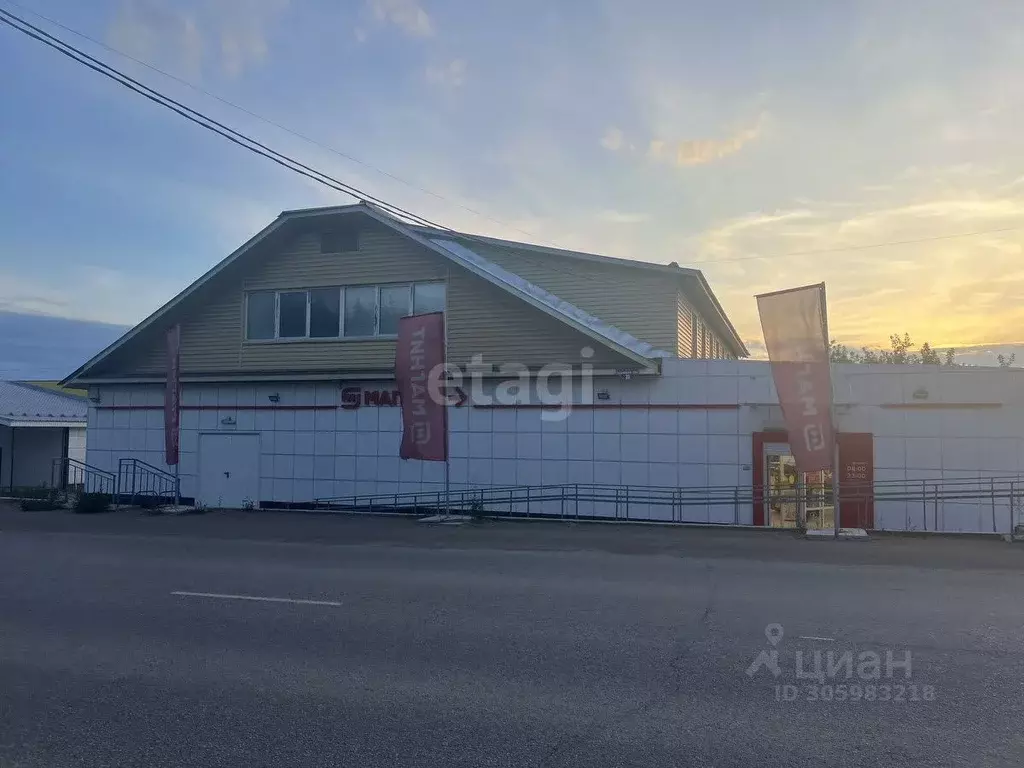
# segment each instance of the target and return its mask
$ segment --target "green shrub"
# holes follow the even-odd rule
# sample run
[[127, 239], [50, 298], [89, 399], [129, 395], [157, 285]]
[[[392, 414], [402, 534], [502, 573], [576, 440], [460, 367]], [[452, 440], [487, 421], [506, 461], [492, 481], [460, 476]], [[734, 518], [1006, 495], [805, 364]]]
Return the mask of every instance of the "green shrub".
[[88, 514], [104, 512], [108, 510], [111, 502], [111, 495], [103, 493], [83, 493], [79, 496], [74, 508], [74, 512], [81, 514]]
[[20, 504], [22, 511], [48, 511], [61, 508], [61, 505], [57, 503], [55, 499], [23, 499]]

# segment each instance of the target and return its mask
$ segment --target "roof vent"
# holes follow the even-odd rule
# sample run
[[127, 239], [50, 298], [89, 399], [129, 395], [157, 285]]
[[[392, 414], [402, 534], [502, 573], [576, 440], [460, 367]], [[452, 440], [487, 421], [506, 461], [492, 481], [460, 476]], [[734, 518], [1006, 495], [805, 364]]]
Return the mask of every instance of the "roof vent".
[[677, 261], [673, 261], [669, 263], [669, 266], [679, 268], [679, 265]]

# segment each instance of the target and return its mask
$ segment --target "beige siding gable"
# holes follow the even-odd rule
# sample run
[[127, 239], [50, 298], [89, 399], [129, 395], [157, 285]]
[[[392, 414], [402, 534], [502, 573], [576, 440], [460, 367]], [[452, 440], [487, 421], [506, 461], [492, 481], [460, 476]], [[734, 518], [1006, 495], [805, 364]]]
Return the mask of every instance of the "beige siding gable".
[[[450, 360], [465, 365], [478, 353], [489, 363], [520, 363], [534, 368], [555, 362], [578, 365], [585, 360], [595, 365], [636, 368], [637, 363], [607, 349], [589, 337], [454, 264], [420, 244], [381, 226], [361, 231], [358, 251], [321, 254], [318, 232], [298, 234], [266, 254], [253, 253], [231, 266], [183, 303], [176, 313], [182, 325], [181, 370], [186, 375], [265, 373], [388, 372], [394, 367], [395, 341], [386, 338], [250, 342], [244, 341], [244, 298], [247, 291], [257, 290], [436, 281], [446, 281]], [[148, 329], [108, 358], [90, 375], [162, 375], [165, 369], [164, 330], [173, 320], [169, 317], [164, 327]], [[580, 357], [585, 346], [597, 351], [592, 358]]]
[[596, 317], [657, 348], [670, 352], [676, 349], [678, 282], [663, 273], [548, 254], [524, 248], [466, 240], [467, 246], [484, 257]]
[[680, 290], [677, 294], [677, 332], [676, 355], [681, 358], [689, 358], [694, 356], [694, 319], [697, 315], [687, 301], [683, 293]]

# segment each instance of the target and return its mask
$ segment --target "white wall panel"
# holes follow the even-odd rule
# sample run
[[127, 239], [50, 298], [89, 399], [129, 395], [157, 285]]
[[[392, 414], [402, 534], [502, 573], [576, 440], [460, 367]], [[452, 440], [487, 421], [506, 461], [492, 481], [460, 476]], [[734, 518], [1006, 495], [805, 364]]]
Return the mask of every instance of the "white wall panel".
[[589, 484], [596, 482], [594, 474], [594, 463], [591, 461], [580, 461], [568, 460], [566, 467], [566, 482], [570, 483]]
[[[939, 438], [908, 437], [903, 441], [905, 449], [905, 466], [916, 469], [941, 469], [943, 465], [944, 441]], [[876, 454], [876, 465], [895, 467], [900, 465], [898, 463], [880, 462]], [[891, 438], [886, 441], [886, 444], [899, 442], [899, 438]]]
[[651, 463], [649, 466], [649, 484], [654, 486], [669, 487], [674, 488], [678, 486], [678, 466], [674, 463]]
[[567, 458], [567, 434], [541, 434], [541, 458], [547, 461], [564, 460]]
[[647, 462], [649, 458], [648, 447], [649, 436], [646, 434], [623, 434], [620, 438], [620, 444], [621, 460], [631, 462]]
[[621, 432], [624, 434], [646, 434], [649, 430], [649, 413], [647, 409], [628, 409], [621, 411]]
[[594, 436], [591, 434], [575, 434], [571, 433], [567, 435], [567, 457], [571, 460], [584, 460], [589, 461], [594, 458]]
[[648, 437], [648, 454], [649, 460], [653, 463], [667, 463], [676, 464], [678, 460], [678, 435], [674, 434], [653, 434]]
[[514, 433], [497, 433], [492, 436], [492, 454], [494, 458], [509, 459], [514, 459], [517, 455], [517, 435]]
[[706, 464], [708, 460], [708, 436], [705, 434], [691, 434], [680, 434], [678, 437], [678, 460], [681, 463], [700, 464]]
[[739, 459], [739, 445], [737, 436], [717, 435], [712, 435], [708, 437], [708, 462], [714, 464], [737, 464]]
[[708, 411], [701, 409], [682, 409], [677, 413], [678, 433], [682, 435], [698, 435], [703, 436], [708, 434]]
[[542, 462], [542, 481], [544, 485], [564, 484], [568, 482], [567, 475], [567, 462], [564, 460], [546, 460]]
[[[663, 378], [598, 379], [594, 389], [608, 389], [611, 397], [591, 409], [574, 408], [564, 420], [544, 420], [540, 409], [451, 409], [452, 482], [455, 487], [595, 482], [668, 487], [737, 486], [751, 483], [751, 433], [784, 426], [766, 363], [666, 360]], [[261, 493], [266, 500], [307, 502], [318, 496], [443, 488], [444, 464], [397, 459], [402, 424], [399, 407], [288, 411], [288, 406], [338, 404], [339, 386], [329, 383], [185, 386], [182, 402], [216, 409], [182, 411], [182, 492], [194, 486], [197, 430], [261, 432]], [[840, 431], [874, 433], [876, 480], [972, 477], [1019, 472], [1024, 468], [1024, 378], [1012, 372], [904, 369], [887, 366], [841, 366], [836, 376]], [[113, 410], [91, 407], [88, 461], [113, 467], [121, 456], [134, 455], [162, 467], [162, 412], [158, 410]], [[983, 514], [966, 502], [940, 505], [937, 523], [954, 530], [991, 530], [991, 504]], [[102, 387], [102, 405], [154, 406], [163, 403], [161, 387]], [[924, 527], [916, 501], [876, 504], [876, 525], [887, 528]], [[690, 508], [683, 517], [697, 521], [733, 522], [735, 510], [729, 505]], [[666, 405], [704, 403], [758, 403], [736, 409], [614, 408], [615, 403]], [[997, 397], [1005, 404], [999, 409], [900, 408], [900, 404], [917, 405], [990, 402]], [[1009, 510], [997, 505], [997, 524], [1008, 525]], [[252, 410], [272, 404], [269, 395], [279, 394], [280, 410]], [[742, 522], [752, 521], [752, 506], [742, 505]], [[645, 513], [655, 517], [669, 511], [651, 507]], [[234, 426], [220, 423], [226, 415], [236, 420]], [[937, 524], [932, 509], [927, 527]]]
[[538, 433], [517, 433], [517, 439], [516, 458], [524, 460], [536, 460], [541, 458], [542, 446], [541, 435]]

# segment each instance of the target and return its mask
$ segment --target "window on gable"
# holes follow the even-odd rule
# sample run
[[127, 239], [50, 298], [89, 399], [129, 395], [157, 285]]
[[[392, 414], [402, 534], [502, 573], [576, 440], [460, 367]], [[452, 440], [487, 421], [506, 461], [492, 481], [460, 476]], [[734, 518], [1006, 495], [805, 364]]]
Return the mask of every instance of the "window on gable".
[[307, 336], [307, 307], [308, 295], [306, 291], [289, 291], [279, 293], [279, 311], [278, 338], [301, 338]]
[[412, 292], [412, 286], [406, 285], [404, 286], [389, 286], [380, 288], [380, 302], [379, 323], [378, 334], [383, 335], [396, 335], [398, 331], [398, 322], [400, 318], [407, 316], [411, 313]]
[[340, 299], [341, 293], [340, 288], [310, 289], [310, 308], [309, 337], [314, 338], [327, 338], [338, 337], [340, 332]]
[[250, 341], [311, 339], [320, 340], [343, 338], [390, 337], [397, 335], [399, 319], [408, 315], [445, 310], [445, 283], [409, 283], [398, 285], [370, 285], [253, 292], [246, 295], [245, 339]]
[[445, 283], [419, 283], [414, 286], [413, 309], [413, 314], [422, 314], [445, 311]]
[[275, 338], [276, 323], [275, 319], [276, 307], [276, 293], [271, 291], [251, 293], [248, 296], [246, 315], [246, 338], [253, 340], [263, 340]]
[[344, 331], [345, 337], [366, 337], [375, 335], [376, 306], [377, 290], [375, 286], [360, 286], [345, 288]]

